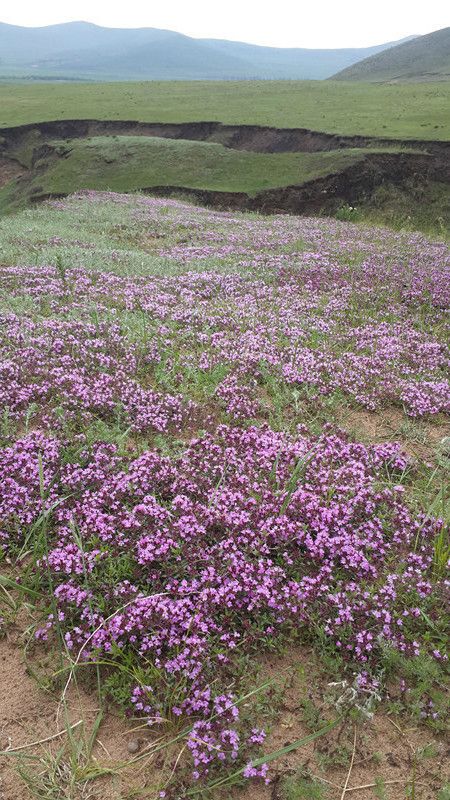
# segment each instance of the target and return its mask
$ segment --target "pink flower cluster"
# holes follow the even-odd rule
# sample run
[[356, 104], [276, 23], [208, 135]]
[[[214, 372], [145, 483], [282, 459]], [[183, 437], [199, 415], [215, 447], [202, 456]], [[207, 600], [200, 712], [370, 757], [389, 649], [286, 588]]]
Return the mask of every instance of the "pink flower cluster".
[[[42, 510], [38, 460], [54, 506], [53, 543], [46, 562], [54, 576], [58, 604], [73, 648], [89, 643], [87, 650], [108, 652], [129, 647], [150, 659], [166, 680], [183, 678], [184, 693], [175, 704], [185, 713], [192, 713], [193, 691], [204, 691], [213, 670], [232, 661], [238, 644], [240, 651], [265, 638], [267, 632], [321, 628], [347, 658], [372, 664], [386, 644], [411, 655], [426, 645], [420, 643], [421, 603], [428, 605], [430, 615], [438, 610], [439, 585], [431, 577], [434, 538], [444, 525], [441, 521], [410, 514], [400, 490], [382, 486], [383, 475], [404, 470], [407, 460], [395, 445], [364, 446], [347, 440], [343, 432], [329, 430], [316, 439], [300, 430], [295, 438], [265, 428], [220, 426], [216, 433], [192, 440], [181, 456], [170, 459], [150, 450], [135, 460], [119, 458], [114, 447], [100, 444], [82, 454], [81, 463], [63, 464], [55, 441], [32, 433], [1, 453], [0, 476], [5, 488], [0, 507], [3, 544], [13, 549], [22, 542], [28, 528]], [[109, 583], [107, 577], [120, 563], [127, 565], [127, 580]], [[98, 595], [84, 588], [86, 572], [101, 590]], [[75, 524], [82, 547], [72, 538]], [[198, 696], [196, 710], [203, 710]]]
[[[0, 338], [0, 402], [11, 419], [21, 421], [30, 416], [44, 428], [55, 430], [70, 426], [82, 429], [95, 419], [123, 422], [124, 427], [142, 433], [179, 429], [194, 414], [194, 406], [180, 397], [146, 388], [138, 381], [140, 366], [138, 349], [128, 343], [117, 324], [93, 323], [52, 319], [36, 323], [11, 315], [1, 319]], [[150, 351], [141, 357], [150, 363], [154, 354]]]

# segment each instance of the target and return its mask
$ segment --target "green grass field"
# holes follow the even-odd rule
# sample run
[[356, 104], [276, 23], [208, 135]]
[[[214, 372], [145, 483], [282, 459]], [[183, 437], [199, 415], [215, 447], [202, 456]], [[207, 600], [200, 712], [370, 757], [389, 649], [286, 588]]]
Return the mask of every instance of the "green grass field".
[[443, 140], [450, 139], [450, 82], [435, 84], [381, 85], [310, 81], [244, 81], [240, 82], [158, 82], [79, 84], [38, 83], [34, 84], [0, 83], [0, 126], [12, 126], [46, 120], [79, 118], [116, 119], [170, 122], [216, 120], [232, 124], [255, 124], [279, 127], [299, 127], [351, 135], [368, 135], [409, 139], [413, 138]]
[[[382, 85], [336, 82], [248, 81], [242, 82], [158, 82], [95, 84], [0, 84], [0, 127], [58, 119], [97, 119], [178, 122], [216, 120], [231, 124], [257, 124], [278, 127], [297, 127], [349, 135], [381, 136], [385, 138], [450, 140], [450, 82], [434, 84]], [[32, 171], [25, 177], [9, 182], [0, 189], [0, 214], [26, 207], [33, 200], [49, 194], [67, 194], [82, 188], [127, 192], [159, 186], [171, 186], [254, 195], [264, 190], [302, 183], [341, 171], [365, 157], [367, 150], [340, 150], [312, 153], [259, 153], [229, 149], [218, 143], [160, 139], [141, 136], [100, 136], [57, 143], [60, 157], [47, 151], [36, 163], [36, 153], [46, 139], [33, 129], [6, 153]], [[426, 188], [418, 198], [409, 190], [391, 192], [390, 187], [368, 208], [358, 208], [358, 216], [401, 227], [448, 235], [448, 186], [437, 185]]]
[[38, 174], [33, 183], [43, 186], [42, 193], [69, 193], [79, 188], [81, 172], [83, 176], [83, 188], [118, 191], [130, 191], [153, 186], [178, 186], [216, 191], [243, 192], [251, 195], [265, 189], [301, 183], [338, 171], [363, 158], [370, 151], [357, 149], [312, 153], [286, 153], [268, 154], [228, 149], [219, 144], [134, 136], [104, 137], [72, 140], [67, 147], [68, 155], [53, 162], [43, 177]]
[[409, 181], [402, 187], [390, 185], [379, 186], [363, 204], [355, 207], [342, 206], [337, 213], [338, 219], [356, 222], [363, 222], [373, 225], [385, 225], [396, 230], [409, 231], [422, 231], [431, 236], [450, 240], [450, 192], [447, 184], [435, 181], [430, 181], [425, 185], [414, 185], [414, 181]]

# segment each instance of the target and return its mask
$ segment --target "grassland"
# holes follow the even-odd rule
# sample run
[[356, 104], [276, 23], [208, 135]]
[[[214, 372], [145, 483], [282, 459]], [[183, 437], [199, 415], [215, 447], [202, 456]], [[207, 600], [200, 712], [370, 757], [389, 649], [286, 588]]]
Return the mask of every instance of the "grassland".
[[[297, 127], [339, 134], [377, 136], [390, 139], [450, 140], [450, 83], [406, 85], [380, 85], [337, 82], [262, 82], [153, 82], [98, 84], [0, 84], [0, 126], [10, 126], [48, 120], [85, 119], [177, 122], [215, 120], [231, 124], [257, 124], [278, 127]], [[83, 188], [133, 191], [154, 186], [173, 186], [210, 191], [242, 192], [250, 196], [262, 191], [306, 182], [330, 174], [335, 174], [365, 158], [365, 149], [311, 153], [260, 153], [231, 150], [214, 143], [153, 139], [131, 135], [103, 136], [57, 143], [49, 141], [51, 152], [44, 147], [47, 139], [35, 130], [20, 138], [20, 147], [5, 150], [6, 157], [17, 160], [29, 170], [23, 178], [8, 178], [13, 172], [11, 165], [3, 166], [4, 184], [0, 191], [0, 214], [26, 207], [32, 200], [51, 194], [65, 194]], [[317, 201], [313, 206], [315, 212], [334, 213], [340, 202], [358, 206], [357, 212], [352, 211], [352, 219], [368, 219], [402, 228], [423, 230], [438, 235], [448, 235], [448, 186], [435, 171], [433, 187], [425, 175], [418, 186], [389, 186], [389, 168], [383, 176], [385, 190], [372, 199], [362, 191], [344, 193], [346, 198], [322, 205]]]
[[279, 127], [299, 127], [342, 134], [377, 136], [407, 139], [411, 138], [445, 140], [450, 139], [450, 81], [437, 84], [379, 85], [337, 82], [293, 81], [244, 81], [240, 82], [156, 82], [85, 84], [0, 84], [0, 126], [12, 126], [46, 120], [80, 118], [173, 122], [215, 120], [235, 124], [255, 124]]
[[368, 199], [359, 206], [350, 208], [344, 205], [337, 211], [338, 218], [356, 222], [363, 222], [374, 225], [386, 225], [397, 230], [409, 231], [420, 230], [431, 236], [450, 238], [450, 193], [448, 185], [442, 182], [432, 181], [422, 185], [409, 181], [403, 186], [395, 186], [388, 184], [378, 187]]

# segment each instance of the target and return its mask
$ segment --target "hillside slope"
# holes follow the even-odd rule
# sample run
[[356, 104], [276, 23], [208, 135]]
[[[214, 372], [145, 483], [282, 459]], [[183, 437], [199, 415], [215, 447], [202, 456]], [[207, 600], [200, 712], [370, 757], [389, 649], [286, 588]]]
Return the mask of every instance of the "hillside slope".
[[356, 62], [389, 47], [393, 43], [384, 43], [375, 47], [319, 50], [265, 47], [243, 43], [209, 39], [196, 39], [171, 31], [152, 28], [126, 29], [103, 28], [86, 22], [73, 22], [37, 28], [27, 28], [0, 23], [0, 78], [55, 78], [99, 80], [144, 79], [303, 79], [322, 79]]
[[345, 69], [332, 77], [336, 80], [374, 81], [441, 80], [450, 79], [450, 26], [429, 34], [415, 38], [392, 47], [369, 57]]

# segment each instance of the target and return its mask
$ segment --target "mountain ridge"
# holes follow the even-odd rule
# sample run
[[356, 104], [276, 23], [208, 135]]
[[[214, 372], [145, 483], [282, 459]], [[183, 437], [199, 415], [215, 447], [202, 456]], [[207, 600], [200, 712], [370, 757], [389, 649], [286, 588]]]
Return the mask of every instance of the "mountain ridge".
[[351, 65], [332, 76], [332, 80], [375, 81], [440, 80], [450, 79], [450, 26], [393, 46]]
[[330, 77], [333, 73], [395, 44], [390, 42], [366, 48], [313, 49], [309, 48], [279, 48], [220, 39], [193, 38], [172, 30], [153, 28], [108, 28], [82, 21], [30, 28], [0, 23], [0, 78], [39, 79], [39, 78], [99, 80], [162, 79], [236, 80], [245, 79], [320, 79]]

